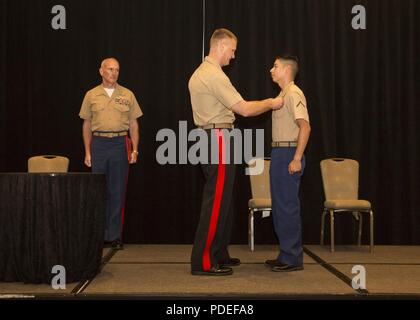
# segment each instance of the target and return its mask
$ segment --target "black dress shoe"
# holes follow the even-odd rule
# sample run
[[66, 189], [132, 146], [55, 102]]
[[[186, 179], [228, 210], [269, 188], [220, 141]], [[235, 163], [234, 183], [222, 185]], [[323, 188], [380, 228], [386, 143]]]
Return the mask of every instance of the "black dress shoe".
[[121, 240], [117, 239], [113, 241], [112, 240], [111, 247], [112, 249], [117, 250], [123, 250], [123, 242], [122, 244]]
[[266, 260], [265, 263], [266, 266], [271, 267], [275, 266], [280, 267], [284, 267], [288, 265], [283, 263], [282, 263], [277, 260], [278, 259], [273, 259], [275, 260]]
[[282, 264], [282, 266], [277, 266], [275, 265], [271, 267], [271, 271], [276, 272], [286, 272], [299, 271], [304, 269], [303, 266], [295, 266], [286, 264]]
[[192, 270], [191, 273], [193, 275], [199, 275], [218, 276], [224, 276], [231, 275], [233, 274], [233, 270], [231, 268], [217, 267], [212, 267], [211, 269], [207, 271], [201, 270]]
[[112, 242], [106, 241], [104, 241], [103, 248], [111, 248], [112, 244]]
[[229, 258], [229, 260], [220, 262], [219, 263], [220, 266], [223, 267], [239, 266], [241, 263], [240, 259], [238, 258]]

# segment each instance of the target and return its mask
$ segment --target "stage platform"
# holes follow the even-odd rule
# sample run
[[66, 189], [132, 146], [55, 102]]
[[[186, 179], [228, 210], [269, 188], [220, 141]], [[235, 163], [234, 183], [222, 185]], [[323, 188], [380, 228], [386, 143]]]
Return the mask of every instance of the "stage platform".
[[[328, 246], [308, 245], [304, 246], [304, 271], [281, 273], [273, 272], [263, 264], [266, 259], [275, 259], [277, 252], [277, 245], [256, 245], [255, 251], [251, 253], [247, 245], [230, 245], [231, 256], [241, 258], [242, 264], [234, 269], [234, 275], [225, 277], [191, 276], [189, 262], [192, 245], [126, 245], [122, 252], [104, 248], [102, 272], [94, 278], [84, 282], [67, 284], [65, 289], [54, 290], [51, 286], [0, 282], [0, 299], [117, 299], [306, 299], [420, 299], [420, 246], [375, 246], [375, 252], [371, 254], [368, 246], [336, 246], [336, 253], [331, 253]], [[351, 280], [356, 274], [351, 274], [354, 265], [362, 265], [366, 271], [366, 289], [352, 289]]]

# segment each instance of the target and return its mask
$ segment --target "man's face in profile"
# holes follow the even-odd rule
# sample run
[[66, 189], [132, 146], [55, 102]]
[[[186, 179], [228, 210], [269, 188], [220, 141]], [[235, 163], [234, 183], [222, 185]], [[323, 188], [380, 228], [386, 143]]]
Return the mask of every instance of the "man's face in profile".
[[270, 71], [273, 82], [278, 83], [284, 76], [285, 72], [285, 68], [284, 64], [280, 59], [276, 59], [272, 68]]
[[221, 40], [220, 44], [222, 48], [222, 66], [226, 66], [230, 64], [230, 60], [235, 58], [235, 53], [237, 46], [237, 42], [233, 39], [228, 38]]

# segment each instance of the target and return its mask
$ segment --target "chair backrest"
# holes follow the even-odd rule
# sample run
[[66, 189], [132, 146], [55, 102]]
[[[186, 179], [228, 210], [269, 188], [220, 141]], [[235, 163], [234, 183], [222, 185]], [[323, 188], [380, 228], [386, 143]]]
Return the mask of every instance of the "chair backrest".
[[52, 155], [43, 155], [41, 156], [34, 156], [28, 159], [28, 172], [33, 173], [39, 173], [64, 172], [68, 172], [69, 160], [67, 157]]
[[[256, 175], [250, 175], [252, 198], [257, 199], [271, 199], [270, 184], [269, 170], [270, 166], [270, 159], [258, 159], [263, 161], [264, 165], [264, 169], [260, 174]], [[251, 167], [256, 165], [255, 158], [249, 162], [249, 166]]]
[[359, 164], [356, 160], [340, 158], [332, 158], [328, 159], [322, 160], [320, 164], [324, 191], [326, 200], [335, 199], [347, 199], [349, 200], [358, 199], [359, 168]]

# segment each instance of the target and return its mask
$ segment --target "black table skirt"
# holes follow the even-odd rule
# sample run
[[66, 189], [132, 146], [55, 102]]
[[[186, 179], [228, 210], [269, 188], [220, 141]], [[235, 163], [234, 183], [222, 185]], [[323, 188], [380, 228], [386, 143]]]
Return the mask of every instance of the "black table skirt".
[[104, 234], [106, 198], [106, 180], [104, 175], [87, 173], [47, 174], [31, 173], [0, 173], [0, 281], [11, 281], [31, 283], [51, 283], [52, 278], [56, 275], [51, 272], [54, 265], [61, 265], [65, 267], [67, 283], [88, 279], [98, 273], [101, 263]]

